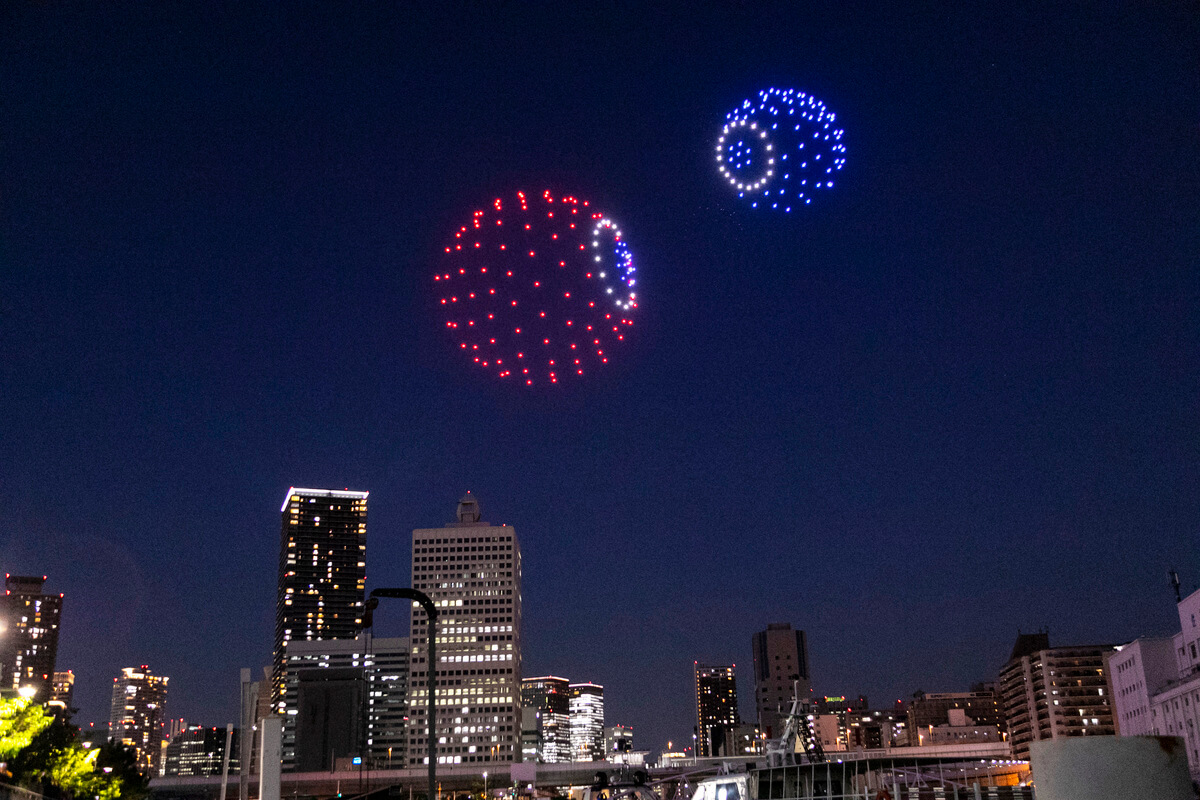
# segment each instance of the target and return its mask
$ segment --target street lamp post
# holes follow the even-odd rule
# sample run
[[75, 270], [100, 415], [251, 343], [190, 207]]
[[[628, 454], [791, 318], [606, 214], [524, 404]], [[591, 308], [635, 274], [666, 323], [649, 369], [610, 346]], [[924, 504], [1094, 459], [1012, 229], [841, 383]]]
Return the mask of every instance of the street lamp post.
[[436, 646], [436, 625], [438, 613], [433, 601], [421, 591], [409, 588], [377, 588], [371, 592], [366, 604], [362, 624], [362, 629], [371, 629], [373, 622], [373, 613], [379, 602], [379, 598], [397, 598], [415, 601], [421, 605], [427, 616], [428, 626], [427, 657], [428, 661], [427, 678], [427, 726], [428, 790], [427, 800], [435, 800], [437, 795], [435, 722]]
[[487, 797], [488, 787], [488, 771], [483, 771], [482, 775], [484, 782], [484, 794], [485, 798]]

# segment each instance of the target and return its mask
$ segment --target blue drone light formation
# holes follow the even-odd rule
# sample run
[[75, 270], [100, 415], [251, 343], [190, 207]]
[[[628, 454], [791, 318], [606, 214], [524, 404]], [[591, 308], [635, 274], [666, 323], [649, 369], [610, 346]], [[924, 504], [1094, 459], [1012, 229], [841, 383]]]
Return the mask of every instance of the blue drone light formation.
[[770, 88], [759, 92], [757, 101], [745, 100], [740, 107], [730, 112], [716, 146], [716, 159], [720, 173], [753, 208], [761, 207], [790, 212], [794, 206], [810, 204], [815, 194], [834, 188], [833, 174], [844, 166], [846, 149], [842, 142], [843, 130], [835, 125], [836, 116], [819, 100], [798, 90]]

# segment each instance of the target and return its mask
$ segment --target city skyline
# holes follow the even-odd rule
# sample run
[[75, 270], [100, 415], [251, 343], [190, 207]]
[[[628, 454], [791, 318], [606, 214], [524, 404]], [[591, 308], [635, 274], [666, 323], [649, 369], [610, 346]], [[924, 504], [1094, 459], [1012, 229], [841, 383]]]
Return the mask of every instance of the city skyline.
[[[6, 412], [0, 420], [0, 571], [39, 576], [64, 596], [56, 670], [73, 670], [79, 722], [103, 721], [112, 676], [141, 663], [171, 677], [171, 715], [213, 726], [236, 720], [240, 669], [270, 665], [275, 622], [281, 495], [295, 484], [372, 492], [364, 591], [411, 583], [411, 530], [444, 524], [466, 490], [484, 499], [488, 519], [521, 532], [524, 675], [567, 675], [604, 685], [607, 719], [632, 727], [646, 750], [691, 737], [695, 705], [689, 663], [741, 664], [740, 717], [753, 719], [750, 636], [774, 620], [807, 632], [812, 686], [823, 695], [868, 694], [878, 706], [923, 691], [961, 691], [999, 674], [1017, 632], [1049, 629], [1054, 644], [1117, 642], [1177, 632], [1165, 571], [1178, 568], [1186, 591], [1200, 582], [1199, 371], [1200, 134], [1195, 63], [1200, 19], [1186, 6], [982, 9], [952, 3], [920, 9], [831, 3], [612, 10], [594, 6], [286, 7], [249, 1], [225, 8], [188, 0], [171, 6], [26, 4], [13, 8], [0, 32], [6, 112], [0, 119], [0, 379]], [[612, 216], [637, 267], [637, 331], [603, 367], [552, 387], [517, 387], [464, 363], [434, 281], [448, 236], [495, 200], [519, 192], [579, 197]], [[746, 207], [717, 169], [714, 154], [729, 110], [769, 89], [803, 91], [836, 113], [846, 160], [833, 189], [787, 214]], [[380, 637], [405, 635], [403, 614], [385, 604], [376, 618]]]

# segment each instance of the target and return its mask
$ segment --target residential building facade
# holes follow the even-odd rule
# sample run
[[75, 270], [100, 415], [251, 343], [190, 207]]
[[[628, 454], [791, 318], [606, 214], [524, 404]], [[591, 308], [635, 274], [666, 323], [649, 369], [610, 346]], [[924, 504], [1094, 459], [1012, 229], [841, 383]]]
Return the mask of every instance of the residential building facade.
[[1000, 701], [1004, 709], [1009, 738], [1015, 759], [1028, 759], [1030, 742], [1065, 737], [1115, 734], [1115, 723], [1104, 670], [1106, 656], [1116, 650], [1115, 645], [1094, 645], [1051, 648], [1047, 633], [1019, 635], [1009, 660], [1000, 673]]
[[735, 665], [704, 665], [694, 662], [697, 720], [697, 730], [696, 753], [701, 758], [731, 755], [732, 749], [733, 730], [740, 722], [737, 703], [735, 672]]
[[277, 713], [283, 713], [286, 684], [287, 647], [294, 641], [353, 639], [358, 634], [364, 609], [366, 532], [368, 492], [298, 488], [292, 487], [286, 495], [281, 510], [282, 523], [278, 572], [276, 620], [272, 681], [272, 699]]
[[45, 703], [52, 699], [52, 686], [55, 669], [63, 594], [43, 593], [46, 576], [18, 576], [5, 574], [5, 594], [0, 599], [0, 687], [29, 693], [36, 702]]
[[109, 737], [112, 741], [134, 748], [138, 770], [149, 777], [158, 775], [162, 751], [163, 727], [169, 678], [152, 674], [146, 664], [136, 668], [123, 668], [121, 676], [114, 679], [110, 711]]

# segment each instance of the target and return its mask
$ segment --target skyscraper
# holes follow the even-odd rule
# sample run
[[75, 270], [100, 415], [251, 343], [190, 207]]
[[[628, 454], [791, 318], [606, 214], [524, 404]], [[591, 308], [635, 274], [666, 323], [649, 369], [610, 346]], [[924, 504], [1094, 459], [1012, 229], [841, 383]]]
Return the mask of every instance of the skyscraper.
[[58, 640], [59, 624], [63, 594], [49, 595], [41, 591], [47, 576], [18, 576], [5, 574], [5, 594], [0, 600], [0, 688], [32, 689], [34, 701], [45, 703], [51, 699]]
[[158, 776], [163, 737], [162, 724], [165, 718], [165, 703], [169, 678], [153, 675], [145, 664], [138, 668], [124, 668], [120, 677], [114, 679], [110, 712], [109, 735], [111, 740], [131, 747], [135, 750], [137, 769], [147, 776]]
[[[514, 528], [483, 523], [477, 501], [469, 492], [458, 504], [457, 521], [440, 528], [413, 530], [412, 586], [430, 596], [439, 611], [437, 630], [437, 694], [440, 706], [435, 723], [438, 764], [519, 762], [521, 647], [521, 555]], [[426, 763], [427, 731], [428, 620], [421, 606], [413, 603], [411, 621], [412, 651], [409, 698], [410, 733], [408, 746], [413, 766]]]
[[569, 686], [570, 696], [570, 733], [572, 760], [577, 762], [604, 760], [604, 707], [603, 686], [591, 683], [576, 683]]
[[364, 608], [367, 492], [296, 488], [292, 487], [283, 501], [272, 683], [272, 693], [276, 711], [283, 714], [286, 685], [287, 645], [294, 640], [352, 639], [357, 635]]
[[735, 665], [723, 666], [707, 666], [694, 662], [697, 710], [697, 753], [699, 757], [710, 757], [731, 755], [733, 730], [739, 721], [736, 693]]
[[522, 679], [521, 683], [521, 699], [522, 709], [533, 713], [533, 731], [535, 742], [535, 759], [540, 763], [560, 763], [572, 761], [572, 753], [570, 719], [570, 689], [568, 679], [551, 676]]
[[801, 700], [808, 700], [811, 689], [805, 631], [792, 629], [790, 623], [770, 623], [765, 631], [755, 633], [752, 640], [755, 686], [755, 702], [759, 728], [768, 739], [778, 736], [782, 730], [781, 720], [789, 712], [795, 691], [799, 691]]

